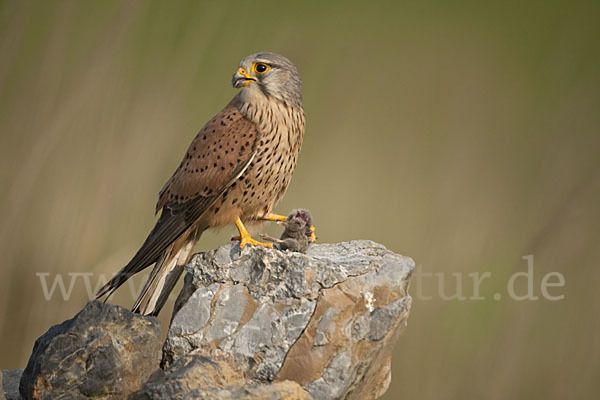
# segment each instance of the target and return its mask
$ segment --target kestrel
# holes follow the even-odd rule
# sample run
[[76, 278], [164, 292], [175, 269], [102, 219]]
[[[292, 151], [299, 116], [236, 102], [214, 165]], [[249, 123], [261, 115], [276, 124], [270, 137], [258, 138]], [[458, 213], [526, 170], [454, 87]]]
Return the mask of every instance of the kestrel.
[[245, 227], [265, 220], [284, 221], [286, 217], [272, 214], [273, 207], [286, 191], [297, 162], [305, 130], [305, 117], [302, 103], [300, 74], [292, 62], [278, 54], [263, 52], [247, 56], [241, 62], [232, 79], [232, 85], [240, 90], [227, 106], [205, 125], [191, 143], [181, 163], [159, 194], [156, 212], [162, 210], [158, 221], [141, 247], [129, 263], [98, 291], [96, 298], [112, 293], [133, 275], [155, 263], [154, 268], [132, 310], [145, 315], [157, 315], [181, 274], [184, 265], [189, 261], [194, 246], [205, 230], [234, 223], [239, 232], [240, 248], [248, 244], [272, 247], [272, 243], [261, 243], [254, 240]]

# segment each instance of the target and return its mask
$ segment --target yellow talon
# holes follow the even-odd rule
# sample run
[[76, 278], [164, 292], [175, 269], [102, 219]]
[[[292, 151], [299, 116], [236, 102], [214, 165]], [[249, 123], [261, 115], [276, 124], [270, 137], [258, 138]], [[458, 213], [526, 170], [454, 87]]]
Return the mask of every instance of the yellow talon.
[[248, 244], [256, 246], [260, 246], [268, 248], [273, 248], [273, 243], [265, 243], [257, 241], [253, 239], [246, 229], [242, 222], [240, 218], [238, 217], [235, 222], [235, 224], [240, 234], [240, 236], [236, 239], [240, 241], [240, 250], [244, 248]]
[[[287, 218], [288, 217], [272, 213], [265, 214], [261, 219], [267, 221], [283, 221], [283, 222], [287, 221]], [[312, 243], [316, 242], [315, 227], [311, 225], [310, 230], [311, 232], [309, 238], [310, 242]], [[274, 247], [272, 246], [266, 246], [271, 243], [262, 243], [258, 245], [263, 245], [266, 247]], [[241, 221], [239, 226], [236, 221], [236, 227], [237, 225], [239, 230], [241, 224], [242, 228]], [[239, 240], [239, 237], [234, 237], [234, 239]], [[255, 241], [250, 238], [250, 240]], [[255, 243], [250, 243], [253, 244]]]
[[311, 226], [310, 229], [311, 232], [309, 238], [310, 242], [312, 243], [316, 242], [316, 236], [315, 232], [316, 228], [313, 226]]
[[286, 221], [288, 217], [272, 213], [269, 213], [260, 218], [263, 220], [270, 221]]
[[247, 236], [242, 238], [240, 242], [240, 249], [242, 249], [248, 244], [255, 246], [260, 246], [268, 248], [273, 248], [273, 244], [271, 243], [260, 242], [254, 239], [250, 236], [249, 235]]

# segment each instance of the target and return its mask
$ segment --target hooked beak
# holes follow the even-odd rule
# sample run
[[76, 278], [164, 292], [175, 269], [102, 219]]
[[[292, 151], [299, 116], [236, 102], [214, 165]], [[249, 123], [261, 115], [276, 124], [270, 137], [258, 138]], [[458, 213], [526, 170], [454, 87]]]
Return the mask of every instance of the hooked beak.
[[256, 82], [256, 79], [247, 73], [244, 69], [240, 67], [237, 72], [233, 75], [232, 82], [232, 84], [235, 88], [246, 87], [252, 82]]

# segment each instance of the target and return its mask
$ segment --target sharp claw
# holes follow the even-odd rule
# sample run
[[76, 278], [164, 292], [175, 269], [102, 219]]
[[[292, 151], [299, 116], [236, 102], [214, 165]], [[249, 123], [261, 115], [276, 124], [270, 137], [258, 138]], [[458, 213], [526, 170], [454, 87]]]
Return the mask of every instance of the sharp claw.
[[244, 226], [244, 225], [239, 217], [236, 220], [235, 224], [239, 231], [241, 235], [236, 239], [240, 241], [240, 251], [248, 244], [256, 246], [260, 246], [268, 248], [273, 248], [273, 243], [267, 243], [259, 242], [253, 239], [248, 232]]
[[242, 249], [247, 245], [259, 246], [269, 248], [273, 248], [273, 244], [272, 243], [268, 243], [260, 242], [254, 239], [251, 236], [247, 235], [249, 236], [244, 236], [240, 241], [240, 249]]
[[269, 213], [265, 215], [260, 219], [267, 221], [274, 221], [279, 222], [286, 221], [288, 217], [271, 213]]

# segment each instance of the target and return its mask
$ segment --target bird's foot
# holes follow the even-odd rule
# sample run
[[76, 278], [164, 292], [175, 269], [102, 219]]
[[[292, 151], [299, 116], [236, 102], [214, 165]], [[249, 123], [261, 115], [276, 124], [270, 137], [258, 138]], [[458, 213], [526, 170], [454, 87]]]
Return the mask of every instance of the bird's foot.
[[273, 248], [273, 243], [260, 242], [254, 239], [249, 235], [248, 235], [241, 237], [240, 244], [240, 249], [243, 249], [245, 246], [249, 244], [255, 246], [259, 246], [269, 248]]
[[273, 243], [266, 243], [260, 242], [252, 238], [248, 232], [240, 219], [241, 218], [237, 218], [235, 224], [240, 234], [238, 237], [233, 238], [240, 241], [240, 250], [244, 248], [248, 244], [255, 246], [259, 246], [269, 248], [273, 248]]
[[266, 221], [277, 221], [282, 222], [287, 220], [287, 217], [285, 216], [280, 215], [272, 213], [269, 213], [260, 218]]
[[309, 237], [309, 241], [312, 243], [316, 242], [316, 236], [315, 232], [316, 228], [313, 226], [311, 226], [310, 229], [311, 232]]

